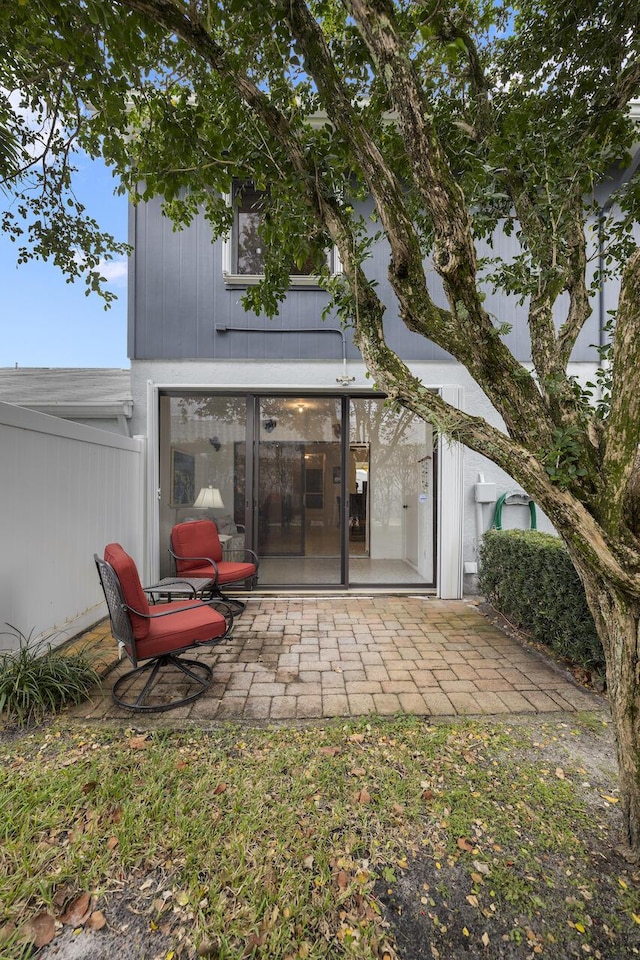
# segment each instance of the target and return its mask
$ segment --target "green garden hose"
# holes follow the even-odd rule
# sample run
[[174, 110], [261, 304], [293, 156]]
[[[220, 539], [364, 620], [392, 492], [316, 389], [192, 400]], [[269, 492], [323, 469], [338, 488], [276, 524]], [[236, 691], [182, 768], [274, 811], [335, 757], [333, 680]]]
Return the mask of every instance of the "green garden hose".
[[[502, 530], [502, 510], [509, 496], [515, 495], [513, 492], [506, 492], [500, 496], [496, 502], [493, 524], [492, 526], [497, 530]], [[530, 529], [537, 530], [537, 519], [535, 502], [529, 497], [530, 525]]]

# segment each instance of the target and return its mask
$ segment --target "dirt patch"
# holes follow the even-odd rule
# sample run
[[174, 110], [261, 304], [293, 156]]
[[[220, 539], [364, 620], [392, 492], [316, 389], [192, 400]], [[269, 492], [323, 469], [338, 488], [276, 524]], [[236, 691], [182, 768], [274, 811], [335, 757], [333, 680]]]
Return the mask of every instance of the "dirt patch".
[[95, 900], [95, 905], [106, 918], [106, 925], [98, 930], [92, 930], [86, 925], [61, 924], [58, 919], [59, 933], [50, 943], [39, 950], [22, 954], [41, 960], [123, 960], [165, 960], [169, 954], [177, 959], [197, 956], [191, 935], [193, 917], [175, 899], [170, 877], [158, 870], [130, 877], [117, 888], [100, 894]]
[[[640, 955], [640, 929], [624, 932], [612, 924], [612, 914], [618, 904], [610, 894], [610, 885], [627, 875], [627, 864], [615, 856], [598, 858], [598, 867], [608, 879], [587, 893], [563, 895], [566, 888], [566, 864], [551, 857], [545, 865], [545, 876], [528, 887], [535, 888], [528, 905], [498, 901], [491, 894], [491, 875], [474, 884], [465, 865], [436, 864], [432, 859], [414, 860], [392, 887], [379, 881], [376, 892], [395, 939], [399, 960], [480, 960], [522, 960], [545, 956], [558, 960], [588, 956], [601, 960], [625, 960]], [[514, 875], [514, 885], [527, 885], [526, 877]]]
[[[558, 777], [578, 774], [576, 793], [588, 808], [588, 819], [576, 824], [580, 851], [566, 859], [550, 850], [527, 857], [528, 836], [520, 836], [517, 845], [496, 847], [493, 856], [475, 854], [472, 843], [458, 858], [435, 856], [427, 843], [425, 856], [418, 855], [401, 865], [389, 864], [389, 873], [376, 882], [375, 891], [396, 943], [398, 960], [532, 960], [543, 955], [558, 960], [588, 956], [601, 960], [627, 960], [640, 956], [640, 918], [631, 921], [637, 908], [640, 885], [640, 865], [628, 862], [619, 846], [622, 820], [616, 798], [609, 795], [616, 789], [615, 747], [607, 711], [600, 716], [570, 717], [517, 716], [510, 725], [519, 742], [523, 731], [529, 735], [531, 746], [519, 751], [522, 762], [534, 762], [542, 772], [552, 771]], [[491, 880], [509, 874], [509, 895], [497, 896]], [[628, 914], [620, 916], [620, 888], [630, 891]]]

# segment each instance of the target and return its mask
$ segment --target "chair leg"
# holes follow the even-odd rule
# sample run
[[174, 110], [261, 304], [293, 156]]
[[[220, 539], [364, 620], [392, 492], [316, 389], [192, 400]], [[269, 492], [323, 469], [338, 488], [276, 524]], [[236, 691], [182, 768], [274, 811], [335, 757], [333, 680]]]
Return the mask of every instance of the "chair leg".
[[242, 601], [236, 598], [230, 597], [219, 590], [214, 590], [212, 593], [212, 598], [220, 599], [232, 607], [234, 607], [238, 612], [242, 612], [246, 607], [246, 601]]
[[[138, 712], [164, 712], [192, 702], [204, 694], [213, 682], [213, 672], [210, 666], [194, 659], [182, 658], [171, 653], [151, 660], [141, 666], [129, 671], [117, 680], [112, 689], [112, 699], [119, 706]], [[157, 683], [161, 669], [167, 666], [175, 667], [196, 684], [197, 688], [193, 693], [184, 697], [173, 699], [166, 703], [148, 702], [149, 697]], [[148, 671], [149, 674], [139, 695], [128, 696], [130, 687]]]

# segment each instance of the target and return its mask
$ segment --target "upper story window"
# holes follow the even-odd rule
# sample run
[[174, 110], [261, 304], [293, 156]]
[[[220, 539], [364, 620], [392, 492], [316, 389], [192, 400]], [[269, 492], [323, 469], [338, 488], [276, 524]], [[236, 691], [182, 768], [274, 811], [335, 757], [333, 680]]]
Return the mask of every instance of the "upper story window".
[[[223, 274], [226, 283], [244, 285], [260, 282], [264, 274], [264, 254], [265, 246], [261, 229], [263, 221], [267, 195], [265, 191], [257, 190], [251, 182], [234, 183], [233, 196], [228, 198], [234, 209], [234, 217], [231, 236], [224, 241], [223, 252]], [[290, 286], [318, 286], [318, 278], [312, 271], [311, 260], [299, 267], [292, 263], [290, 273]], [[336, 250], [332, 248], [327, 253], [327, 262], [331, 273], [339, 272], [339, 261]]]

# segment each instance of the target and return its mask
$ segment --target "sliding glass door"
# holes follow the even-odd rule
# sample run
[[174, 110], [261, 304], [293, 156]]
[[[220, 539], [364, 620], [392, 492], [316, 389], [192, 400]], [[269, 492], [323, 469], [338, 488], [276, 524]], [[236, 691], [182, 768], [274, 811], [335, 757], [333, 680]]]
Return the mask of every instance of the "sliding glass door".
[[[345, 586], [430, 586], [434, 584], [436, 503], [433, 432], [428, 424], [390, 406], [383, 398], [334, 396], [208, 395], [203, 393], [161, 396], [160, 411], [161, 543], [168, 548], [171, 528], [176, 522], [207, 517], [214, 520], [226, 538], [226, 549], [237, 552], [248, 546], [260, 555], [260, 587], [303, 589]], [[168, 550], [161, 550], [161, 575], [172, 573]]]

